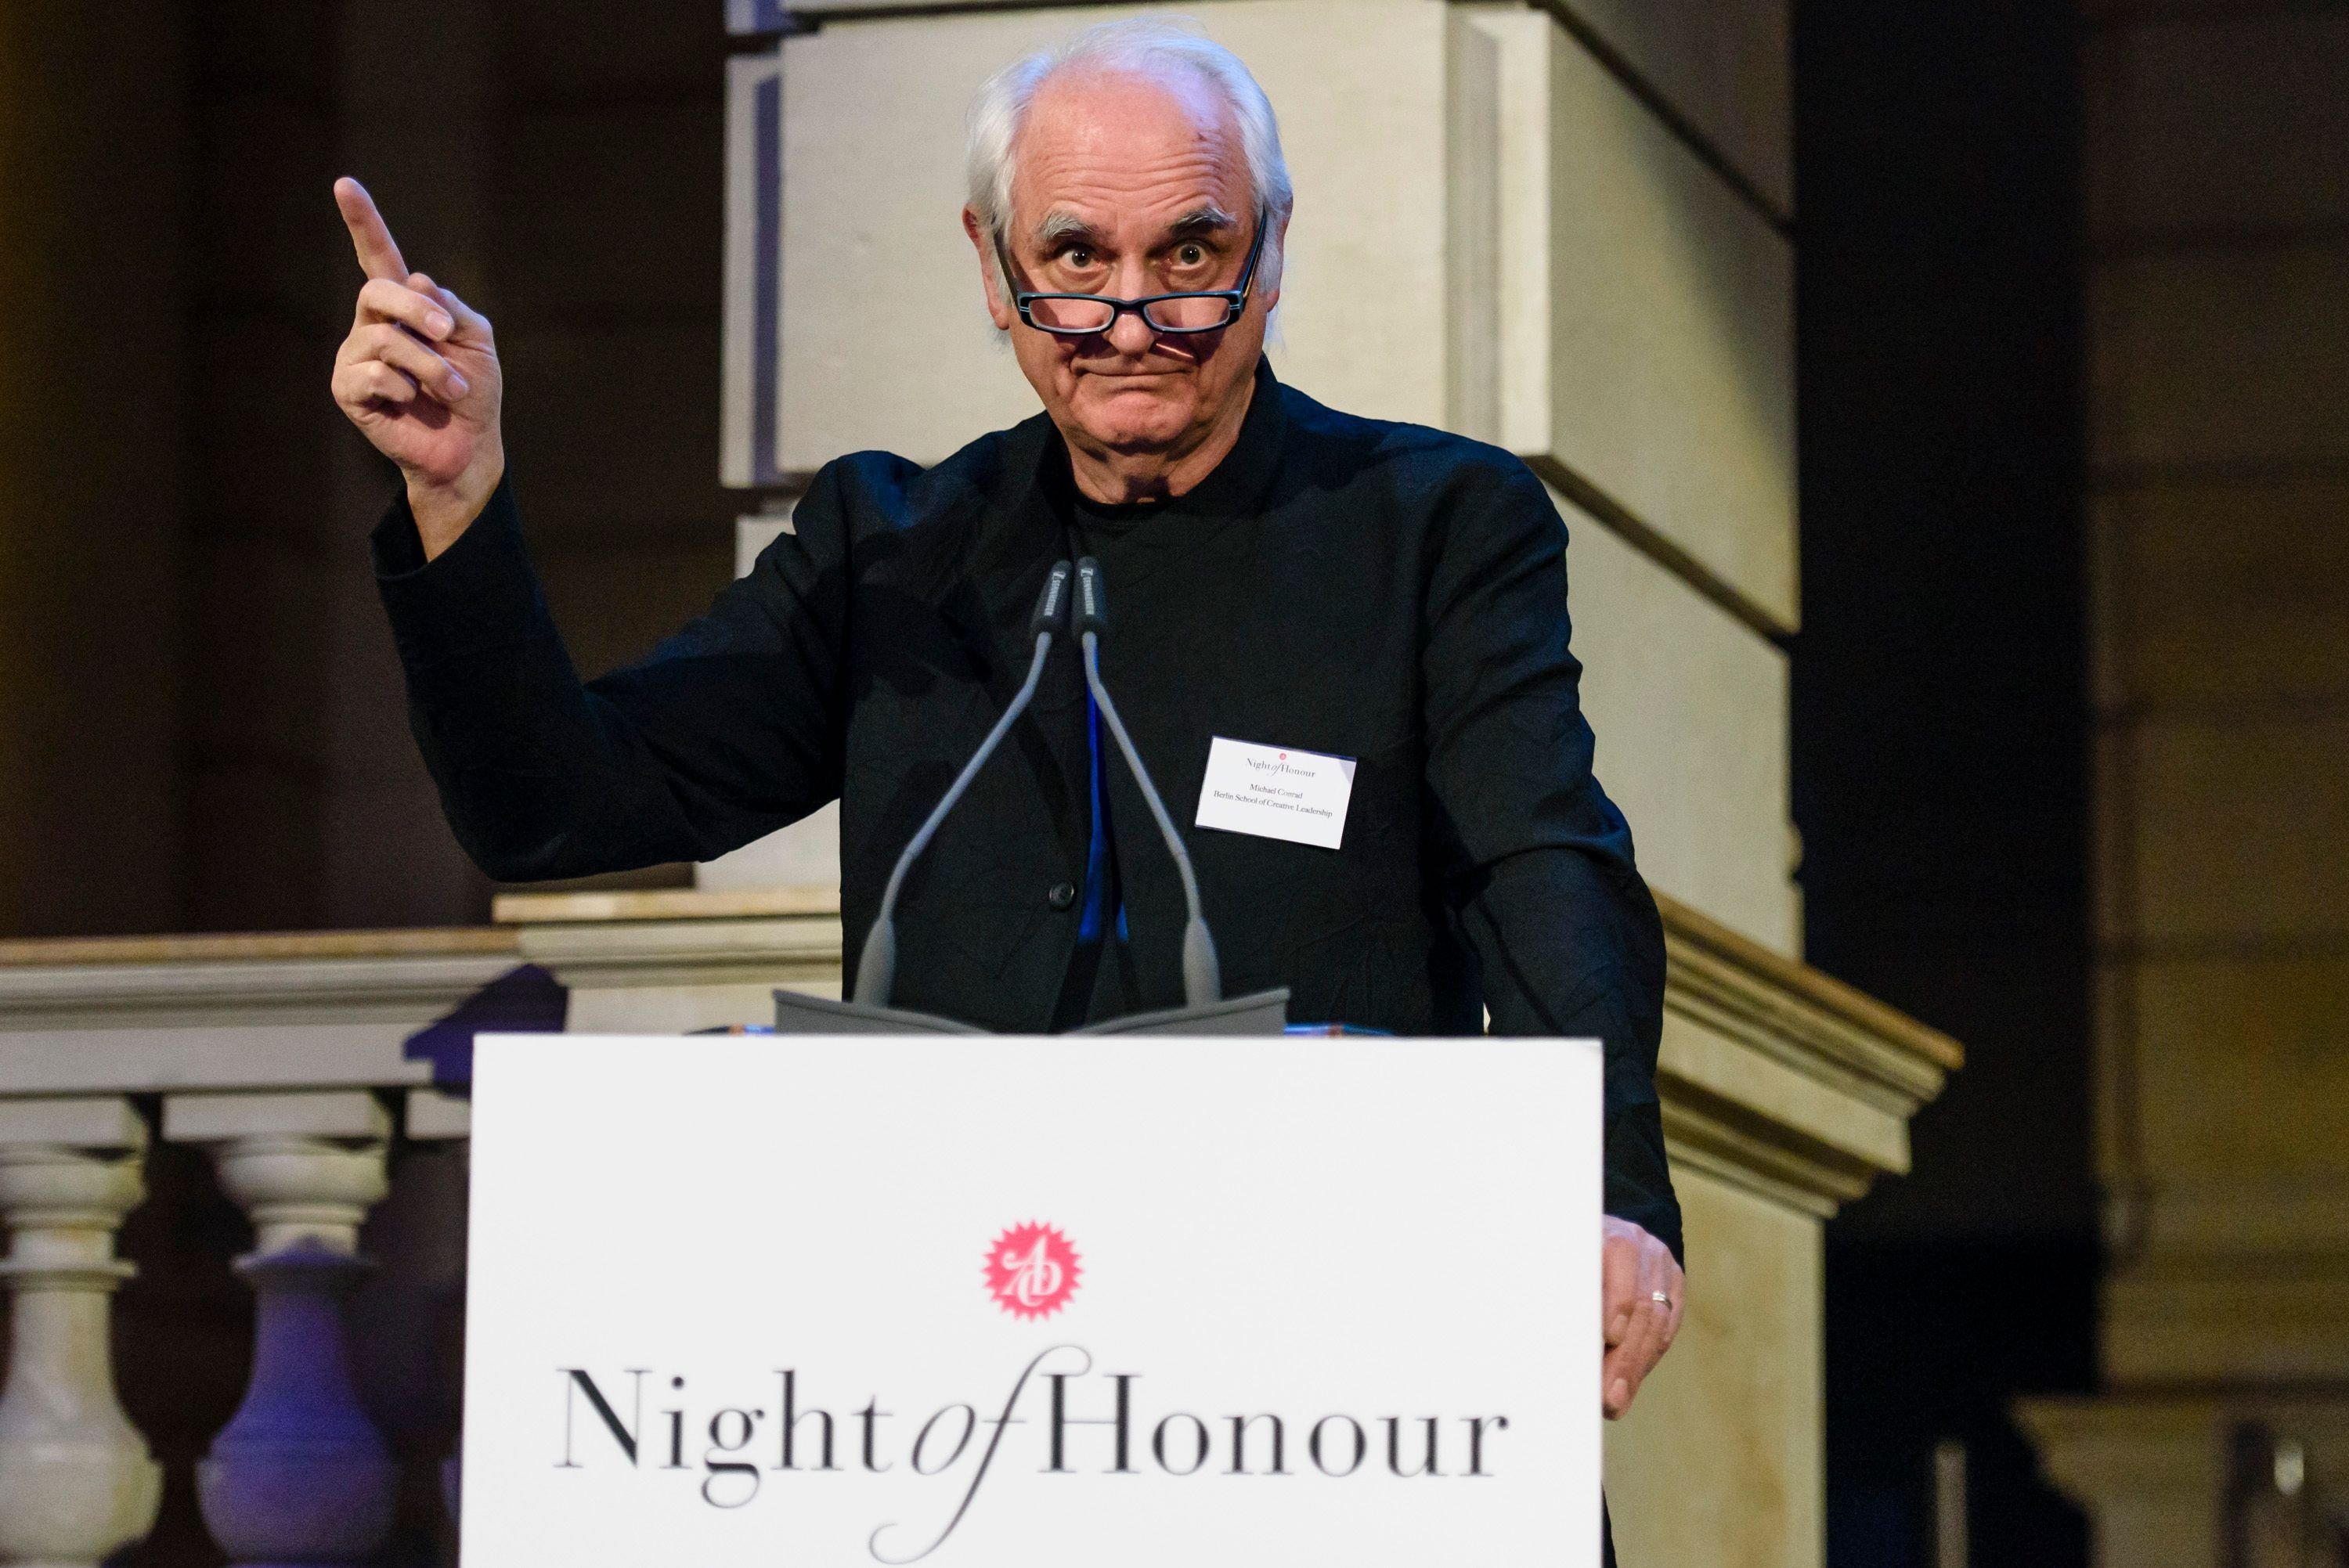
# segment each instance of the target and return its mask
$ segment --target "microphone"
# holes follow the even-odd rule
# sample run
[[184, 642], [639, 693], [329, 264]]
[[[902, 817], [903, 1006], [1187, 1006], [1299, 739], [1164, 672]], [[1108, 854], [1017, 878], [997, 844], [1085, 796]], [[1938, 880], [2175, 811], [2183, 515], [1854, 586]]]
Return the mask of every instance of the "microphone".
[[944, 820], [1032, 699], [1039, 685], [1055, 631], [1064, 617], [1071, 567], [1065, 560], [1054, 564], [1038, 599], [1029, 624], [1034, 651], [1025, 681], [1003, 714], [900, 855], [886, 885], [878, 913], [867, 934], [855, 979], [854, 1002], [884, 1008], [888, 1005], [896, 959], [894, 911], [906, 876]]
[[1098, 639], [1106, 624], [1102, 573], [1096, 561], [1088, 556], [1077, 562], [1077, 623], [1088, 686], [1143, 794], [1180, 873], [1187, 909], [1182, 963], [1185, 1004], [1194, 1008], [1222, 1000], [1222, 990], [1217, 955], [1203, 915], [1201, 896], [1190, 856], [1102, 680], [1098, 668]]

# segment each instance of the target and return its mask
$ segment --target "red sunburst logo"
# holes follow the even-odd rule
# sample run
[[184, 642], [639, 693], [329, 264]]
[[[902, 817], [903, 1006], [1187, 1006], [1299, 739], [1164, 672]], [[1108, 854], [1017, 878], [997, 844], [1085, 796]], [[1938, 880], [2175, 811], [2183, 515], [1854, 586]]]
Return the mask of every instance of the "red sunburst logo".
[[1081, 1273], [1078, 1256], [1063, 1233], [1053, 1226], [1032, 1222], [1006, 1230], [989, 1248], [985, 1272], [989, 1294], [1004, 1310], [1026, 1319], [1042, 1318], [1061, 1309], [1075, 1291]]

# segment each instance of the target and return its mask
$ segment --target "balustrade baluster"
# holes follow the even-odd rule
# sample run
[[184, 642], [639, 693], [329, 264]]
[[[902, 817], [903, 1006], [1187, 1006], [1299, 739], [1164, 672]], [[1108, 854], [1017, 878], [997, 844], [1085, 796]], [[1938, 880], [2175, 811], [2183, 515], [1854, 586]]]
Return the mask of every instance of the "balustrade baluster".
[[185, 1095], [166, 1099], [165, 1136], [211, 1146], [222, 1187], [252, 1219], [257, 1243], [236, 1266], [257, 1293], [254, 1367], [244, 1399], [198, 1469], [199, 1501], [212, 1537], [235, 1563], [288, 1567], [362, 1562], [385, 1543], [393, 1524], [398, 1488], [397, 1462], [359, 1402], [351, 1373], [341, 1298], [369, 1264], [357, 1254], [358, 1230], [369, 1208], [385, 1195], [388, 1117], [373, 1096], [361, 1092]]
[[160, 1470], [117, 1400], [109, 1337], [109, 1296], [134, 1269], [115, 1256], [116, 1234], [126, 1213], [142, 1200], [146, 1125], [125, 1099], [106, 1097], [0, 1100], [0, 1208], [11, 1233], [11, 1249], [0, 1269], [14, 1303], [7, 1378], [0, 1392], [0, 1562], [36, 1568], [91, 1568], [118, 1550], [143, 1539], [154, 1524], [160, 1498]]

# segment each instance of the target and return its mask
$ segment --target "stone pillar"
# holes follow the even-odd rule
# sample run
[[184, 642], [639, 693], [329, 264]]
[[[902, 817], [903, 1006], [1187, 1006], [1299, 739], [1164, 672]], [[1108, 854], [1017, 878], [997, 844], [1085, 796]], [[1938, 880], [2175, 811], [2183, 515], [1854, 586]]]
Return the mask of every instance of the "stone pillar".
[[2349, 15], [2337, 6], [2209, 9], [2102, 5], [2085, 6], [2087, 505], [2095, 830], [2097, 1157], [2107, 1222], [2097, 1401], [2028, 1400], [2020, 1410], [2051, 1478], [2095, 1518], [2104, 1568], [2196, 1568], [2220, 1561], [2228, 1434], [2247, 1423], [2305, 1443], [2310, 1478], [2349, 1462], [2349, 427], [2338, 416], [2349, 390], [2349, 211], [2334, 123], [2349, 59]]
[[2088, 1512], [2095, 1532], [2097, 1562], [2116, 1567], [2220, 1568], [2225, 1438], [2223, 1414], [2208, 1399], [2147, 1402], [2064, 1400], [2026, 1401], [2018, 1408], [2023, 1426], [2038, 1449], [2050, 1479]]
[[2056, 1398], [2020, 1400], [2015, 1413], [2051, 1480], [2086, 1511], [2095, 1528], [2095, 1562], [2105, 1568], [2229, 1568], [2240, 1563], [2327, 1563], [2331, 1558], [2251, 1555], [2248, 1542], [2230, 1538], [2259, 1526], [2242, 1514], [2243, 1497], [2230, 1510], [2230, 1447], [2245, 1429], [2273, 1435], [2293, 1452], [2296, 1474], [2276, 1476], [2276, 1497], [2290, 1533], [2304, 1533], [2315, 1527], [2312, 1516], [2339, 1518], [2349, 1494], [2349, 1402], [2327, 1389], [2125, 1389], [2093, 1398]]
[[0, 1393], [0, 1562], [51, 1568], [94, 1564], [145, 1537], [155, 1521], [160, 1497], [160, 1470], [117, 1401], [109, 1342], [109, 1297], [133, 1266], [115, 1257], [115, 1236], [123, 1218], [145, 1195], [140, 1173], [147, 1128], [125, 1099], [106, 1097], [0, 1101], [0, 1206], [13, 1240], [0, 1274], [15, 1299], [7, 1379]]
[[368, 1264], [357, 1254], [357, 1232], [368, 1211], [388, 1191], [385, 1165], [390, 1119], [373, 1095], [364, 1090], [314, 1093], [171, 1096], [165, 1103], [166, 1137], [212, 1145], [222, 1187], [252, 1218], [255, 1250], [236, 1264], [258, 1298], [252, 1377], [243, 1401], [198, 1468], [199, 1499], [208, 1528], [234, 1563], [274, 1565], [352, 1563], [367, 1559], [388, 1539], [395, 1516], [399, 1474], [385, 1441], [357, 1400], [340, 1300]]

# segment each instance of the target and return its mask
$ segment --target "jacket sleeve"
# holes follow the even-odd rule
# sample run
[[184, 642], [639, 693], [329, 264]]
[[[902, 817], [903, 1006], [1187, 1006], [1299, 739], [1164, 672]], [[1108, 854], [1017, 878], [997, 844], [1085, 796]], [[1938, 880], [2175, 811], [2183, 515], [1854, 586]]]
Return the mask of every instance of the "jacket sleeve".
[[1578, 705], [1579, 665], [1570, 652], [1565, 525], [1537, 478], [1514, 461], [1449, 508], [1429, 571], [1423, 671], [1428, 773], [1446, 897], [1475, 955], [1495, 1034], [1597, 1037], [1605, 1048], [1605, 1208], [1682, 1252], [1681, 1214], [1669, 1173], [1654, 1079], [1662, 1018], [1664, 950], [1660, 914], [1635, 866], [1630, 828], [1592, 774], [1594, 738]]
[[701, 616], [639, 662], [583, 684], [553, 623], [524, 544], [510, 479], [501, 483], [482, 513], [450, 549], [427, 563], [404, 495], [397, 498], [371, 540], [377, 576], [407, 680], [410, 724], [459, 841], [487, 874], [501, 881], [545, 881], [716, 856], [808, 814], [838, 795], [841, 769], [841, 671], [847, 554], [838, 483], [828, 471], [799, 505], [793, 526]]

